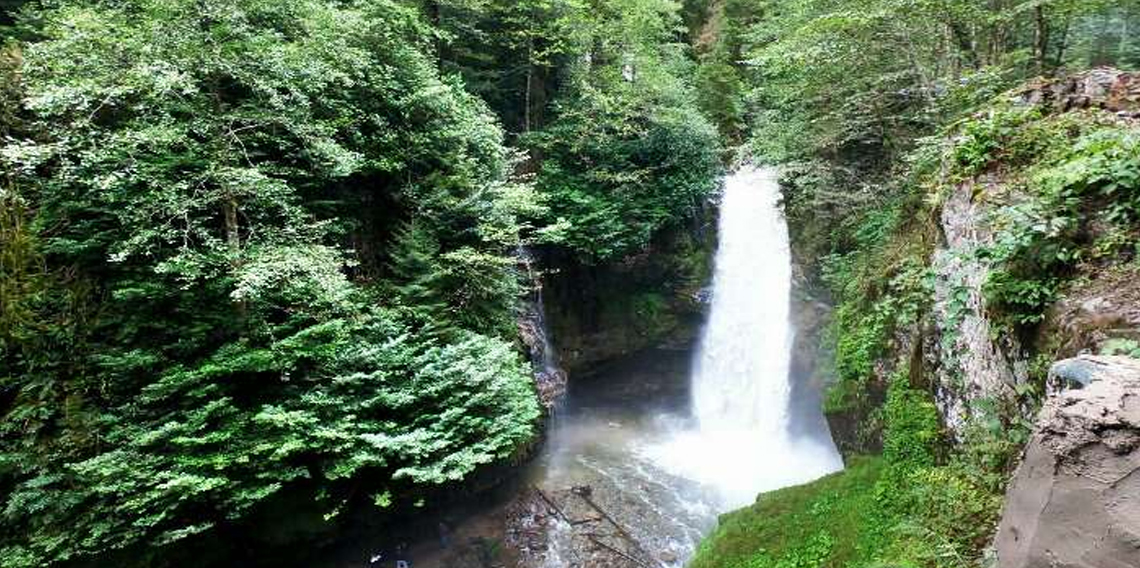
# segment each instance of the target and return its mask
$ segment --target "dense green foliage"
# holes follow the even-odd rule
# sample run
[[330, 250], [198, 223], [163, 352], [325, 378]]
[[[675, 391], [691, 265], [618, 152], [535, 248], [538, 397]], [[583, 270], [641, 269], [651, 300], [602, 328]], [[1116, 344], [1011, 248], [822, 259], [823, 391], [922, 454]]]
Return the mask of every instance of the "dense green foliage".
[[772, 566], [783, 568], [816, 568], [842, 566], [858, 554], [857, 539], [867, 521], [866, 512], [873, 508], [875, 501], [874, 488], [882, 472], [882, 460], [875, 458], [857, 458], [843, 471], [806, 485], [787, 488], [761, 495], [753, 506], [723, 515], [716, 531], [703, 542], [690, 566], [696, 568], [734, 567], [747, 568], [766, 568]]
[[595, 47], [586, 58], [578, 57], [565, 71], [566, 95], [553, 106], [553, 118], [547, 128], [526, 138], [529, 145], [544, 159], [536, 181], [551, 211], [552, 222], [569, 222], [556, 240], [590, 258], [609, 260], [644, 250], [659, 231], [695, 217], [713, 188], [720, 166], [716, 131], [697, 110], [695, 97], [682, 78], [692, 72], [693, 64], [684, 57], [684, 47], [675, 41], [675, 28], [681, 24], [674, 3], [661, 1], [627, 1], [612, 15], [595, 16], [588, 35], [579, 32], [578, 42]]
[[[1039, 323], [1059, 293], [1063, 278], [1073, 273], [1078, 264], [1118, 260], [1135, 256], [1140, 210], [1140, 132], [1097, 113], [1043, 117], [1026, 110], [1003, 110], [992, 117], [970, 122], [956, 152], [983, 145], [1001, 149], [1004, 155], [983, 157], [986, 162], [997, 160], [1023, 168], [1011, 182], [1015, 193], [1031, 196], [1029, 200], [1000, 202], [994, 221], [997, 231], [994, 243], [978, 254], [995, 266], [985, 289], [990, 305], [1014, 328]], [[994, 126], [999, 123], [1011, 123], [1005, 129]]]
[[697, 97], [687, 79], [697, 69], [677, 31], [682, 24], [680, 6], [672, 0], [609, 0], [601, 3], [576, 0], [477, 1], [452, 0], [424, 3], [444, 34], [440, 54], [445, 69], [455, 69], [500, 115], [533, 158], [524, 166], [536, 174], [535, 182], [549, 211], [542, 219], [548, 226], [542, 241], [573, 249], [585, 263], [614, 261], [646, 249], [654, 235], [695, 216], [714, 187], [720, 169], [718, 136], [698, 107]]
[[413, 504], [525, 450], [534, 439], [541, 410], [518, 344], [515, 319], [524, 288], [514, 256], [520, 246], [539, 242], [596, 263], [644, 251], [665, 228], [681, 226], [699, 210], [719, 170], [716, 134], [696, 109], [685, 75], [692, 65], [674, 33], [681, 7], [664, 0], [492, 2], [130, 0], [89, 2], [56, 1], [3, 3], [4, 26], [25, 17], [0, 52], [0, 300], [0, 512], [0, 564], [16, 568], [96, 560], [118, 551], [140, 565], [178, 565], [176, 546], [205, 542], [220, 530], [239, 530], [277, 501], [309, 503], [332, 529], [345, 512], [369, 507], [396, 520]]
[[556, 222], [573, 218], [554, 240], [591, 258], [610, 260], [646, 249], [655, 234], [668, 227], [675, 227], [699, 214], [705, 197], [713, 190], [718, 166], [715, 131], [694, 111], [690, 102], [653, 101], [655, 92], [631, 92], [622, 85], [613, 96], [592, 86], [582, 85], [583, 92], [558, 110], [558, 116], [548, 129], [531, 140], [546, 158], [537, 181]]
[[[439, 79], [421, 45], [416, 13], [389, 2], [349, 8], [318, 2], [209, 3], [173, 1], [63, 5], [42, 13], [41, 40], [24, 49], [23, 77], [29, 137], [9, 143], [2, 152], [13, 173], [5, 196], [14, 217], [27, 214], [25, 264], [45, 267], [39, 279], [5, 299], [5, 415], [5, 564], [34, 566], [140, 542], [168, 543], [205, 530], [225, 519], [234, 519], [294, 481], [316, 477], [328, 481], [320, 497], [333, 513], [350, 489], [344, 481], [371, 471], [370, 485], [380, 492], [387, 483], [433, 484], [462, 478], [480, 464], [509, 455], [529, 439], [539, 410], [527, 374], [504, 331], [511, 329], [510, 253], [519, 233], [514, 210], [534, 200], [506, 182], [507, 155], [492, 117], [457, 85]], [[350, 243], [383, 242], [387, 224], [402, 220], [431, 242], [429, 269], [413, 275], [395, 271], [389, 280], [399, 291], [389, 309], [374, 309], [381, 287], [371, 283], [389, 261], [381, 250]], [[437, 309], [421, 319], [421, 299], [406, 292], [412, 280], [430, 279]], [[361, 207], [373, 202], [399, 214]]]

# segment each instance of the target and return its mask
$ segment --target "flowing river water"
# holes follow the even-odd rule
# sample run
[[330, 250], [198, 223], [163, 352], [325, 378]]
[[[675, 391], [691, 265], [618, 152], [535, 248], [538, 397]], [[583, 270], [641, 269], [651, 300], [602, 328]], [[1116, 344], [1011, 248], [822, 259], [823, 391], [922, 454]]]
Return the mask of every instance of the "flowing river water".
[[680, 567], [691, 557], [701, 537], [715, 527], [717, 515], [752, 502], [760, 492], [809, 481], [843, 467], [821, 419], [818, 404], [797, 400], [805, 391], [795, 388], [788, 369], [794, 332], [790, 323], [791, 263], [787, 228], [778, 204], [778, 186], [771, 171], [745, 167], [726, 179], [721, 205], [718, 248], [709, 317], [697, 348], [650, 351], [572, 380], [563, 405], [550, 423], [547, 442], [521, 475], [484, 502], [454, 509], [425, 524], [427, 533], [405, 545], [394, 543], [391, 535], [380, 535], [337, 560], [336, 567], [394, 567], [399, 559], [413, 568], [613, 568]]

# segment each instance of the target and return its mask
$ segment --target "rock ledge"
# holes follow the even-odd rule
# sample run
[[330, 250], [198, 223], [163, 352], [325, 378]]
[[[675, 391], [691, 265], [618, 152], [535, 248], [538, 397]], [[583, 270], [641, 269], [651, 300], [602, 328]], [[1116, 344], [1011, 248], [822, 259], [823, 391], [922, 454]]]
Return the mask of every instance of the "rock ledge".
[[1038, 418], [1035, 432], [1006, 495], [1005, 508], [995, 544], [1000, 568], [1140, 568], [1140, 361], [1125, 357], [1100, 357], [1084, 356], [1059, 362], [1050, 373], [1055, 384], [1083, 384], [1083, 389], [1062, 391], [1049, 399]]

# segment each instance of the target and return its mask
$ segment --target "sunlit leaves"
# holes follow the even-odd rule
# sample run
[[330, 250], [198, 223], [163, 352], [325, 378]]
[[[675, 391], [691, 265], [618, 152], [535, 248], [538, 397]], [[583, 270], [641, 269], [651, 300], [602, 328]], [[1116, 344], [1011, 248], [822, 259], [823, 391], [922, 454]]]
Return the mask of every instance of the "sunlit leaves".
[[[360, 495], [388, 491], [396, 504], [419, 487], [462, 479], [480, 466], [510, 455], [531, 438], [539, 411], [528, 370], [508, 339], [518, 293], [511, 253], [545, 210], [528, 183], [507, 180], [512, 158], [491, 113], [455, 79], [441, 78], [429, 48], [431, 34], [413, 9], [393, 2], [134, 0], [123, 2], [56, 2], [40, 9], [37, 40], [27, 46], [22, 75], [29, 136], [3, 140], [0, 159], [20, 189], [22, 229], [44, 274], [23, 297], [19, 349], [3, 347], [0, 486], [6, 490], [0, 545], [2, 565], [38, 567], [121, 549], [146, 550], [198, 537], [220, 524], [238, 523], [281, 492], [316, 502], [332, 520], [355, 495], [349, 487], [368, 486]], [[418, 228], [414, 245], [392, 237], [402, 222]], [[436, 323], [448, 333], [432, 333], [427, 322]]]

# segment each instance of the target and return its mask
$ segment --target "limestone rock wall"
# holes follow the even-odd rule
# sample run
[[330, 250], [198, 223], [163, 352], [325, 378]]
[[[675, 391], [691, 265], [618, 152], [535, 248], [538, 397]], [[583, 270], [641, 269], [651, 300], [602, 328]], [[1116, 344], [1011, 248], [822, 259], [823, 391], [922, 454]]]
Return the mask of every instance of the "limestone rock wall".
[[[952, 433], [959, 434], [971, 412], [972, 402], [984, 398], [1010, 396], [1013, 385], [1025, 382], [1028, 374], [1021, 344], [1009, 334], [998, 334], [987, 313], [983, 289], [990, 273], [990, 265], [975, 255], [976, 250], [992, 243], [992, 232], [987, 221], [991, 206], [976, 196], [982, 195], [995, 196], [1005, 191], [999, 179], [989, 178], [959, 185], [943, 205], [940, 220], [943, 242], [934, 253], [931, 264], [935, 276], [932, 318], [937, 338], [926, 350], [926, 365], [935, 373], [934, 390], [941, 415]], [[976, 183], [985, 185], [987, 191], [979, 193]]]

